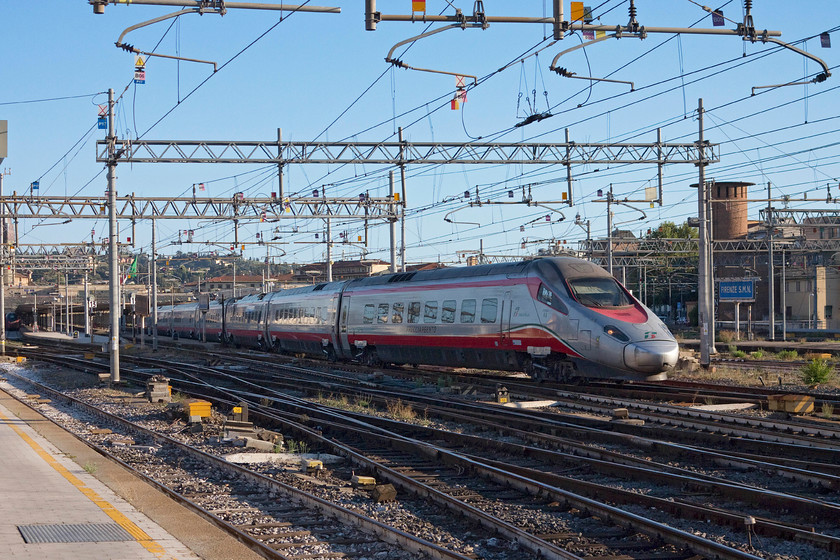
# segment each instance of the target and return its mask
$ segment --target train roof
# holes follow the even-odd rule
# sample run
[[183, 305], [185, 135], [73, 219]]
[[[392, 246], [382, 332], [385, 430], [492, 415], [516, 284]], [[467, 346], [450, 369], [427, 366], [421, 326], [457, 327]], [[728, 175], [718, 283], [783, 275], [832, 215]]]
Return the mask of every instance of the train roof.
[[553, 263], [565, 278], [587, 277], [609, 275], [600, 266], [585, 260], [573, 257], [543, 257], [535, 259], [508, 263], [503, 263], [464, 267], [454, 267], [384, 275], [364, 278], [353, 280], [350, 285], [354, 287], [374, 286], [402, 282], [430, 282], [453, 279], [476, 278], [491, 276], [513, 276], [526, 275], [531, 269], [538, 270], [547, 263]]

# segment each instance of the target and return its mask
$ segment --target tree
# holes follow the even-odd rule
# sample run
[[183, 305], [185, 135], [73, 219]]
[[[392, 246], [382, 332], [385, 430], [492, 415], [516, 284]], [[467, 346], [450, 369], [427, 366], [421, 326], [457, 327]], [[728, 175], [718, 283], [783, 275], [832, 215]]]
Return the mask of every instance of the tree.
[[649, 238], [662, 239], [679, 239], [698, 238], [698, 233], [697, 228], [688, 225], [687, 221], [678, 226], [674, 222], [668, 221], [663, 221], [656, 230], [651, 231], [648, 235]]

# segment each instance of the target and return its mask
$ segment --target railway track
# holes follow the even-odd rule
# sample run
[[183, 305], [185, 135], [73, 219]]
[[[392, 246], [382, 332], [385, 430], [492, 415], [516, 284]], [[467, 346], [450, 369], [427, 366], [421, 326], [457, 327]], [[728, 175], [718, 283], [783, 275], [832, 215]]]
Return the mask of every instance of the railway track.
[[[412, 438], [376, 435], [358, 429], [360, 420], [352, 419], [358, 434], [365, 433], [366, 438], [377, 437], [378, 443], [367, 441], [364, 452], [343, 444], [342, 454], [351, 457], [357, 465], [404, 488], [413, 488], [416, 493], [439, 500], [463, 515], [480, 518], [482, 524], [493, 523], [496, 531], [500, 531], [499, 519], [487, 512], [518, 504], [510, 520], [526, 520], [536, 526], [527, 529], [508, 523], [504, 531], [514, 530], [520, 544], [548, 557], [570, 558], [567, 548], [576, 548], [586, 555], [597, 551], [601, 554], [623, 543], [625, 547], [614, 550], [633, 558], [658, 553], [673, 558], [687, 558], [699, 553], [711, 558], [752, 558], [750, 554], [702, 538], [580, 495], [559, 490], [552, 486], [483, 462], [428, 443], [415, 443], [416, 449], [409, 451]], [[309, 402], [300, 404], [304, 412], [298, 414], [298, 421], [305, 415], [312, 423], [316, 408]], [[347, 431], [347, 414], [338, 412], [339, 421], [344, 427], [331, 429]], [[580, 512], [585, 512], [573, 530], [568, 530], [569, 519], [581, 517]], [[427, 483], [431, 477], [437, 482], [444, 481], [445, 491]], [[319, 431], [327, 430], [327, 420], [318, 416]], [[273, 409], [264, 413], [268, 421], [278, 414]], [[445, 471], [453, 469], [456, 474], [448, 478]], [[470, 482], [467, 490], [456, 490], [463, 488], [465, 479]], [[590, 525], [598, 525], [596, 529], [580, 530]], [[288, 424], [294, 420], [274, 418]], [[420, 473], [414, 479], [406, 473]], [[288, 409], [292, 403], [284, 403], [283, 409]], [[469, 500], [480, 500], [481, 507]], [[565, 512], [550, 511], [564, 508]], [[565, 523], [558, 526], [558, 518]]]
[[[804, 511], [810, 511], [818, 517], [822, 515], [836, 516], [837, 511], [829, 504], [821, 503], [819, 499], [797, 498], [790, 496], [781, 496], [776, 493], [763, 491], [759, 489], [743, 489], [744, 485], [721, 483], [713, 483], [705, 480], [702, 485], [696, 480], [701, 477], [680, 478], [675, 472], [670, 483], [675, 490], [684, 487], [694, 488], [693, 492], [699, 496], [715, 496], [738, 495], [745, 505], [745, 509], [754, 513], [756, 509], [755, 504], [760, 501], [774, 504], [777, 509], [786, 509]], [[812, 529], [800, 528], [781, 522], [775, 521], [771, 519], [759, 519], [755, 531], [765, 535], [780, 535], [779, 538], [803, 540], [814, 543], [814, 546], [836, 550], [837, 544], [830, 536], [814, 533]], [[708, 519], [712, 517], [710, 511], [716, 509], [689, 503], [682, 503], [677, 506], [664, 503], [655, 504], [657, 497], [652, 496], [639, 500], [637, 492], [630, 492], [625, 497], [612, 497], [611, 500], [615, 503], [627, 503], [640, 502], [649, 503], [648, 507], [662, 511], [669, 511], [680, 510], [679, 516], [690, 519], [694, 516]], [[718, 454], [714, 460], [722, 464], [735, 462], [735, 468], [765, 468], [776, 469], [780, 467], [768, 467], [744, 456], [738, 457], [731, 454]], [[805, 472], [804, 468], [797, 473], [795, 468], [788, 469], [789, 476], [792, 472], [795, 479], [797, 475], [803, 480], [807, 480], [809, 484], [821, 485], [825, 488], [836, 487], [836, 481], [830, 476], [818, 476], [811, 472]], [[743, 521], [743, 515], [736, 512], [721, 511], [715, 516], [716, 522], [722, 525], [737, 525], [739, 520]], [[568, 469], [570, 464], [577, 464], [576, 468], [580, 468], [581, 461], [579, 457], [575, 457], [571, 455], [564, 463], [557, 457], [552, 457], [549, 463], [565, 464], [563, 468]], [[599, 495], [602, 501], [607, 492], [603, 487], [599, 491], [594, 490], [597, 486], [587, 486], [587, 481], [577, 481], [577, 487], [586, 489], [594, 495]], [[305, 385], [301, 379], [289, 380], [290, 386], [284, 389], [291, 391], [301, 391]], [[322, 372], [306, 374], [310, 377], [320, 377], [322, 381], [316, 382], [314, 390], [319, 386], [323, 390], [323, 379], [331, 376]], [[534, 425], [533, 410], [520, 421]], [[311, 403], [304, 405], [304, 412], [299, 415], [312, 417]], [[636, 480], [641, 481], [645, 479], [641, 472], [645, 469], [640, 465], [635, 474]], [[613, 438], [613, 444], [627, 437], [619, 434], [618, 438], [614, 433], [609, 436]], [[530, 437], [534, 438], [533, 432], [529, 435], [527, 427], [522, 430], [524, 434], [523, 441]], [[484, 465], [489, 465], [493, 459], [492, 454], [489, 458], [485, 455], [482, 460]], [[610, 466], [600, 466], [601, 471], [616, 470], [616, 465]], [[534, 453], [534, 447], [529, 450], [522, 449], [520, 453], [527, 456]], [[458, 420], [463, 423], [471, 421], [475, 424], [476, 420], [463, 417]], [[503, 428], [510, 429], [511, 420], [505, 419]], [[504, 470], [508, 471], [515, 468], [521, 468], [514, 465], [512, 467], [509, 461], [505, 463], [509, 466]], [[543, 471], [548, 470], [543, 466], [538, 472], [543, 472], [542, 477], [552, 475]], [[355, 420], [361, 422], [371, 422], [370, 418], [365, 417]], [[582, 446], [578, 445], [578, 449], [572, 451], [576, 454], [584, 454], [581, 450]], [[647, 470], [657, 469], [657, 465], [651, 465], [648, 461]], [[266, 386], [266, 380], [262, 377], [259, 381], [260, 386]], [[631, 471], [625, 465], [618, 468], [624, 471]], [[468, 467], [462, 465], [461, 469], [475, 469], [474, 465]], [[463, 445], [463, 443], [453, 443], [452, 446], [456, 448]], [[191, 364], [182, 364], [180, 368], [188, 368]], [[145, 365], [156, 365], [144, 359]], [[364, 383], [370, 393], [370, 382]], [[680, 449], [686, 446], [673, 446], [673, 449]], [[531, 490], [542, 494], [543, 489]], [[324, 424], [325, 420], [319, 417], [320, 424]], [[534, 479], [536, 475], [532, 473], [530, 480]], [[238, 372], [239, 378], [243, 376], [242, 372]], [[358, 385], [351, 390], [358, 391]], [[581, 497], [587, 494], [581, 490]], [[541, 441], [539, 445], [545, 445], [545, 441]], [[369, 447], [375, 448], [375, 444], [370, 444]], [[627, 457], [622, 460], [627, 464]], [[611, 494], [616, 495], [615, 488]], [[578, 426], [572, 430], [580, 430]], [[370, 465], [370, 469], [376, 468]], [[422, 474], [422, 470], [416, 469]], [[441, 452], [447, 450], [442, 448]], [[685, 499], [679, 502], [686, 502]], [[478, 457], [478, 453], [473, 456]], [[590, 468], [590, 463], [586, 464]], [[647, 475], [649, 480], [651, 475]], [[665, 502], [670, 502], [666, 498]], [[487, 446], [486, 442], [482, 445]], [[448, 458], [447, 462], [452, 461]], [[509, 486], [510, 482], [505, 483]], [[644, 460], [639, 462], [643, 464]], [[393, 394], [390, 389], [389, 393]]]
[[[120, 463], [179, 502], [189, 507], [233, 535], [239, 540], [263, 556], [283, 560], [294, 558], [364, 558], [399, 547], [404, 553], [394, 558], [441, 558], [451, 560], [468, 560], [474, 556], [458, 553], [384, 524], [295, 487], [227, 461], [217, 456], [180, 441], [176, 438], [148, 428], [36, 382], [16, 376], [39, 392], [34, 401], [44, 395], [67, 404], [87, 415], [86, 424], [80, 428], [82, 439], [101, 454]], [[96, 427], [91, 429], [90, 418], [96, 418]], [[33, 398], [21, 400], [32, 404]]]

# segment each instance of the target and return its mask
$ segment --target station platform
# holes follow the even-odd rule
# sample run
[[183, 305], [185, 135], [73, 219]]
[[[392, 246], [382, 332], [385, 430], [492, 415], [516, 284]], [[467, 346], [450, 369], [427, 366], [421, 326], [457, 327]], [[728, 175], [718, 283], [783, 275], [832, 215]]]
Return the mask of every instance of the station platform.
[[7, 383], [0, 382], [0, 534], [0, 558], [7, 560], [147, 560], [216, 560], [227, 558], [255, 560], [260, 557], [209, 522], [174, 501], [117, 463], [107, 459], [63, 429], [6, 393]]

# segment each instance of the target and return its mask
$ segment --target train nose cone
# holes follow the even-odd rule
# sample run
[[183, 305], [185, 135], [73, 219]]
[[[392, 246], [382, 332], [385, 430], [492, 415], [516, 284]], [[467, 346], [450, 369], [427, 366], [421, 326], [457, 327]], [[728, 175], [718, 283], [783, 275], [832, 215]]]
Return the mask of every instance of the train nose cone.
[[625, 345], [624, 351], [624, 362], [628, 368], [636, 371], [657, 373], [675, 365], [679, 354], [678, 346], [675, 341], [663, 340], [648, 340]]

